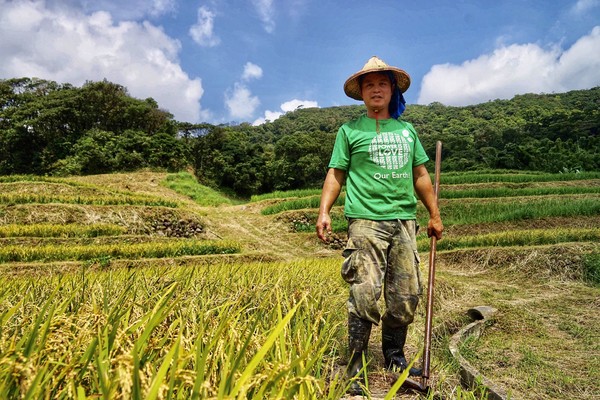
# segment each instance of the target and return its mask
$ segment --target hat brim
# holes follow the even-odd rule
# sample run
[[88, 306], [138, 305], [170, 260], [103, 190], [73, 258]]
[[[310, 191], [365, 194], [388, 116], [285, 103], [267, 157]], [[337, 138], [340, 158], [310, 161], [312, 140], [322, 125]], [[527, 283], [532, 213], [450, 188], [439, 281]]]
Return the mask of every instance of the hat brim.
[[359, 82], [359, 77], [368, 73], [389, 71], [393, 73], [395, 77], [397, 86], [403, 94], [410, 87], [410, 77], [408, 73], [401, 69], [393, 67], [386, 67], [384, 68], [375, 68], [362, 70], [354, 74], [347, 79], [344, 85], [344, 91], [347, 96], [356, 100], [363, 100], [361, 93], [361, 90]]

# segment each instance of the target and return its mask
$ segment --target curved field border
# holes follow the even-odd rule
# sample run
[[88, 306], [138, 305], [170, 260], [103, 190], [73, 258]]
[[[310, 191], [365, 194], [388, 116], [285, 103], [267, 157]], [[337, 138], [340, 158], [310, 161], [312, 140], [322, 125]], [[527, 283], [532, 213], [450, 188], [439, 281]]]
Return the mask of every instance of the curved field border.
[[[505, 389], [495, 384], [490, 380], [484, 376], [465, 359], [460, 353], [460, 349], [461, 343], [470, 338], [478, 338], [481, 334], [486, 324], [497, 310], [495, 308], [487, 306], [479, 306], [471, 309], [467, 312], [474, 321], [461, 329], [451, 338], [449, 345], [449, 349], [453, 357], [460, 366], [461, 384], [467, 388], [472, 388], [479, 384], [483, 384], [487, 389], [487, 398], [490, 400], [506, 400], [508, 397]], [[510, 399], [516, 399], [512, 395]]]

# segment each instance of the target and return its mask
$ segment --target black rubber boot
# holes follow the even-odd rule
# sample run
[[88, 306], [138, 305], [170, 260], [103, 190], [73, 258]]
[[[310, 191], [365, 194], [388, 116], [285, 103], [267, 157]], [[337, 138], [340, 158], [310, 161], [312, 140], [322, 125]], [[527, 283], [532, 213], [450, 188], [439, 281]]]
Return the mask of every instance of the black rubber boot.
[[[402, 372], [407, 368], [408, 364], [404, 354], [404, 347], [406, 340], [408, 328], [407, 326], [402, 326], [398, 328], [391, 328], [383, 324], [382, 327], [382, 349], [385, 361], [385, 365], [387, 369]], [[409, 372], [409, 376], [422, 376], [422, 370], [417, 368], [411, 368]]]
[[351, 356], [347, 368], [347, 377], [352, 380], [347, 394], [356, 395], [363, 395], [365, 384], [364, 374], [365, 374], [363, 359], [366, 361], [368, 344], [372, 325], [371, 322], [360, 318], [352, 314], [349, 313], [348, 324], [349, 351]]

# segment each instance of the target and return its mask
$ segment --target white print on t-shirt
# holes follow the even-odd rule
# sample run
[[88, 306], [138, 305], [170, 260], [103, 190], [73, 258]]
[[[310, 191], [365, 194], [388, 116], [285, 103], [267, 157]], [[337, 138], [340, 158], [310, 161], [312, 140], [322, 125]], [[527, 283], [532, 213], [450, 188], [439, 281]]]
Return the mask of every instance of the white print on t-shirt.
[[[369, 152], [371, 160], [381, 167], [390, 170], [396, 170], [401, 168], [407, 164], [410, 159], [411, 144], [413, 141], [408, 130], [404, 129], [401, 134], [394, 132], [384, 132], [374, 137], [369, 146]], [[374, 174], [381, 175], [378, 179], [384, 178], [383, 175], [388, 175], [387, 178], [389, 178], [389, 174]], [[400, 178], [402, 174], [396, 174], [395, 178]]]
[[389, 173], [376, 173], [372, 176], [376, 179], [389, 179], [390, 177], [393, 179], [398, 179], [402, 178], [405, 179], [409, 179], [410, 175], [407, 173], [402, 173], [392, 172], [391, 174]]

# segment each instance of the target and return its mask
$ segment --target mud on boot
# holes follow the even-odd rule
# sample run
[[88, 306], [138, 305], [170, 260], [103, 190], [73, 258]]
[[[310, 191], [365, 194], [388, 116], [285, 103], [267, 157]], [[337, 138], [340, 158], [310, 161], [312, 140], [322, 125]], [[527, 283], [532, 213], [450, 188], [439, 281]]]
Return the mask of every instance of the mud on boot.
[[360, 318], [352, 314], [349, 314], [348, 321], [348, 337], [349, 351], [351, 355], [346, 372], [347, 378], [351, 380], [347, 393], [353, 395], [363, 395], [366, 384], [364, 377], [366, 374], [366, 362], [368, 344], [372, 325], [371, 322]]

